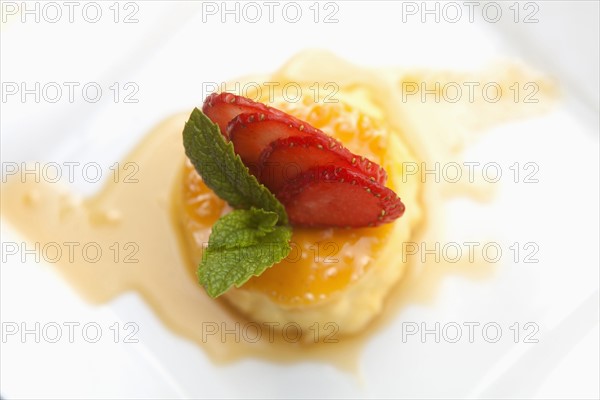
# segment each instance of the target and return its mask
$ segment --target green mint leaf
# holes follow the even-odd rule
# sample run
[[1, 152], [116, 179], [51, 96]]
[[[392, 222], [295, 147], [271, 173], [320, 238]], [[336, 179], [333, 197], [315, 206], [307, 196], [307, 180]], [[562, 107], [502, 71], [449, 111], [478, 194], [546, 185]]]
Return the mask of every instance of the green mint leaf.
[[276, 213], [280, 224], [288, 224], [287, 215], [283, 206], [267, 188], [258, 182], [234, 151], [232, 143], [228, 143], [222, 135], [218, 127], [199, 109], [195, 108], [186, 123], [183, 133], [183, 139], [186, 154], [206, 184], [222, 199], [228, 202], [232, 207], [247, 209], [251, 207], [262, 209]]
[[204, 251], [203, 258], [198, 269], [198, 277], [201, 284], [205, 287], [208, 294], [214, 298], [224, 293], [234, 285], [238, 288], [253, 276], [258, 276], [269, 267], [285, 258], [291, 250], [289, 243], [292, 232], [290, 226], [277, 226], [278, 217], [276, 213], [254, 208], [246, 210], [235, 210], [219, 219], [215, 224], [209, 239], [208, 247]]
[[208, 245], [203, 254], [203, 258], [198, 268], [198, 279], [211, 297], [218, 297], [234, 285], [238, 287], [242, 285], [253, 276], [259, 275], [269, 267], [285, 258], [291, 250], [289, 243], [292, 233], [284, 207], [269, 190], [258, 182], [234, 151], [232, 144], [226, 142], [217, 125], [199, 110], [195, 108], [185, 126], [183, 133], [183, 137], [186, 154], [206, 184], [221, 198], [237, 209], [219, 219], [213, 226]]

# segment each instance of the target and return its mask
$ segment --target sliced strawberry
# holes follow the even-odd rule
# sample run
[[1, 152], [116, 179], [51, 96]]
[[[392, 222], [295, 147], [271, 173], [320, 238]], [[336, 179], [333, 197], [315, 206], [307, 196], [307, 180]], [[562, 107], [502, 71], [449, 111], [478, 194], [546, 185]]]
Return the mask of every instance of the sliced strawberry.
[[383, 168], [367, 159], [353, 154], [339, 142], [323, 132], [300, 120], [279, 110], [230, 93], [208, 95], [203, 106], [203, 112], [218, 125], [223, 135], [233, 143], [236, 152], [255, 175], [273, 191], [286, 207], [291, 223], [299, 226], [320, 227], [332, 226], [347, 227], [375, 226], [398, 219], [404, 213], [404, 205], [395, 193], [384, 186], [387, 176]]
[[227, 125], [233, 118], [242, 113], [251, 113], [274, 114], [281, 115], [286, 114], [281, 111], [241, 96], [238, 96], [231, 93], [224, 92], [222, 93], [214, 93], [210, 95], [205, 99], [202, 110], [204, 114], [220, 127], [221, 133], [227, 137], [226, 131]]
[[234, 146], [236, 152], [247, 166], [251, 165], [256, 166], [258, 165], [261, 153], [274, 141], [291, 137], [315, 137], [328, 146], [335, 146], [340, 144], [336, 141], [322, 132], [303, 122], [295, 118], [284, 113], [280, 115], [269, 113], [253, 113], [251, 114], [243, 113], [234, 118], [227, 126], [227, 134]]
[[[281, 138], [270, 143], [262, 152], [258, 162], [260, 173], [260, 181], [274, 193], [278, 192], [285, 183], [291, 181], [299, 175], [306, 172], [311, 168], [331, 166], [351, 167], [351, 153], [344, 148], [339, 146], [335, 142], [323, 140], [320, 136], [293, 136], [285, 138]], [[330, 144], [334, 144], [332, 148], [328, 148]]]
[[[384, 170], [376, 164], [355, 155], [336, 141], [323, 139], [321, 135], [312, 135], [310, 136], [293, 136], [279, 139], [271, 143], [262, 151], [258, 163], [258, 168], [260, 172], [260, 181], [273, 192], [277, 193], [285, 183], [291, 181], [299, 175], [315, 167], [323, 168], [327, 166], [343, 167], [352, 170], [376, 181], [383, 178], [383, 182], [378, 182], [384, 184], [386, 175]], [[371, 166], [370, 171], [366, 168], [367, 161]], [[374, 175], [370, 172], [380, 172]]]
[[[219, 126], [221, 131], [225, 137], [230, 138], [230, 132], [234, 130], [245, 128], [245, 125], [253, 121], [256, 123], [261, 122], [265, 119], [276, 120], [293, 128], [320, 136], [324, 139], [328, 140], [329, 146], [334, 146], [339, 143], [326, 134], [319, 130], [287, 113], [261, 103], [256, 102], [244, 97], [235, 95], [231, 93], [224, 92], [222, 93], [214, 93], [210, 95], [205, 99], [203, 107], [203, 113]], [[352, 163], [367, 176], [372, 177], [378, 182], [385, 184], [387, 177], [384, 169], [375, 163], [363, 157], [358, 156], [348, 152], [352, 157]], [[231, 128], [227, 128], [228, 124], [236, 117], [242, 113], [249, 114], [257, 114], [259, 118], [247, 116], [247, 118], [237, 122]], [[258, 156], [249, 157], [254, 165], [258, 160]], [[264, 125], [260, 124], [250, 128], [255, 131]], [[283, 133], [281, 137], [288, 137], [290, 133]], [[280, 135], [283, 129], [279, 129]], [[269, 126], [269, 123], [263, 126]]]
[[354, 165], [354, 169], [362, 173], [368, 177], [373, 179], [382, 185], [385, 185], [387, 178], [387, 174], [384, 168], [378, 164], [370, 160], [365, 157], [361, 156], [351, 153], [352, 155], [351, 163]]
[[285, 184], [276, 195], [284, 205], [291, 223], [298, 226], [317, 227], [356, 227], [375, 226], [393, 221], [404, 214], [405, 207], [398, 196], [390, 189], [365, 177], [361, 174], [346, 168], [328, 166], [323, 168], [312, 168], [292, 181]]
[[[329, 163], [334, 163], [338, 166], [351, 168], [384, 185], [387, 177], [384, 169], [377, 164], [363, 157], [353, 154], [338, 141], [316, 128], [290, 115], [281, 112], [280, 114], [268, 113], [240, 114], [227, 125], [227, 135], [233, 143], [236, 153], [240, 155], [245, 164], [254, 172], [260, 171], [263, 166], [268, 166], [277, 163], [286, 167], [294, 168], [294, 163], [298, 166], [296, 175], [316, 165], [325, 165]], [[272, 171], [269, 167], [264, 176], [267, 181], [263, 182], [269, 187], [270, 182], [275, 185], [271, 190], [276, 190], [281, 184], [279, 177], [290, 178], [287, 171]], [[287, 148], [295, 145], [302, 145], [306, 152]], [[319, 160], [317, 153], [321, 155], [323, 160]], [[263, 177], [262, 172], [259, 177]]]

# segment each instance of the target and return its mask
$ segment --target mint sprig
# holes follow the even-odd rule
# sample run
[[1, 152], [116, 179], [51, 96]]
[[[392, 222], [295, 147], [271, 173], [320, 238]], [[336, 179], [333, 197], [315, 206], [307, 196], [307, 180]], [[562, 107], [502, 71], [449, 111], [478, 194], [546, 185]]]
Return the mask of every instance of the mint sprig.
[[291, 229], [287, 226], [276, 226], [278, 215], [272, 212], [253, 208], [248, 210], [235, 210], [219, 219], [213, 227], [208, 246], [203, 255], [203, 259], [198, 270], [199, 280], [211, 297], [216, 297], [224, 293], [233, 285], [238, 287], [244, 284], [250, 277], [260, 275], [269, 267], [286, 257], [291, 249], [289, 242], [291, 238]]
[[258, 182], [235, 152], [231, 143], [226, 142], [218, 127], [199, 109], [195, 108], [186, 123], [183, 133], [183, 140], [186, 154], [205, 183], [209, 187], [221, 198], [237, 209], [219, 219], [214, 225], [197, 272], [199, 280], [211, 297], [217, 297], [233, 286], [239, 287], [253, 276], [258, 276], [269, 267], [285, 258], [291, 250], [290, 244], [291, 233], [285, 208], [266, 187]]

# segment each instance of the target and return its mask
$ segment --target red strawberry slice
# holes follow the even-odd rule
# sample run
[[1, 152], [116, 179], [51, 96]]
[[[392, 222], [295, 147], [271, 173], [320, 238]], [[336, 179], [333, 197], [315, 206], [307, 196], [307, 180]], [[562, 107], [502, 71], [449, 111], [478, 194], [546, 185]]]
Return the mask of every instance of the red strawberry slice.
[[280, 115], [269, 113], [250, 113], [252, 114], [243, 113], [234, 118], [227, 126], [227, 134], [234, 146], [236, 152], [247, 166], [258, 166], [261, 153], [274, 141], [291, 137], [315, 137], [328, 146], [337, 146], [339, 143], [324, 133], [301, 121], [284, 113]]
[[231, 93], [224, 92], [222, 93], [214, 93], [210, 95], [205, 99], [202, 110], [205, 115], [209, 117], [212, 121], [218, 125], [223, 135], [227, 136], [226, 132], [227, 124], [238, 115], [242, 113], [255, 113], [285, 115], [282, 111], [276, 109], [254, 101], [244, 97], [235, 95]]
[[376, 163], [370, 160], [365, 157], [361, 156], [351, 153], [353, 157], [351, 161], [354, 166], [354, 169], [364, 174], [370, 178], [373, 178], [374, 180], [382, 185], [385, 185], [387, 178], [387, 174], [384, 168]]
[[[268, 113], [240, 114], [228, 124], [226, 134], [233, 143], [236, 152], [255, 175], [262, 178], [262, 174], [258, 174], [263, 166], [270, 162], [283, 164], [300, 163], [298, 173], [305, 171], [315, 165], [325, 165], [333, 161], [338, 166], [349, 167], [384, 185], [387, 178], [384, 168], [363, 157], [353, 154], [338, 141], [313, 126], [285, 113], [280, 114]], [[266, 171], [264, 176], [269, 182], [262, 182], [268, 186], [271, 182], [275, 185], [272, 190], [276, 190], [279, 186], [280, 181], [277, 176], [281, 177], [288, 172]], [[287, 149], [287, 147], [303, 143], [306, 153], [293, 149]], [[321, 153], [323, 161], [319, 161], [316, 153]], [[297, 141], [301, 138], [307, 138], [305, 142]], [[276, 145], [276, 141], [284, 141], [288, 140]], [[275, 175], [275, 180], [268, 178]]]
[[384, 170], [376, 164], [369, 161], [352, 153], [337, 142], [329, 139], [325, 140], [319, 134], [310, 136], [293, 136], [279, 139], [271, 143], [262, 151], [258, 163], [260, 174], [260, 181], [273, 192], [277, 193], [285, 183], [291, 181], [299, 175], [315, 167], [323, 168], [330, 165], [350, 169], [382, 184], [385, 183], [386, 175]]
[[286, 207], [292, 224], [311, 227], [325, 227], [330, 226], [351, 227], [375, 226], [398, 219], [404, 212], [404, 205], [395, 193], [384, 186], [387, 176], [383, 168], [367, 159], [353, 154], [336, 140], [308, 124], [279, 110], [230, 93], [208, 95], [203, 106], [203, 112], [218, 125], [223, 135], [233, 143], [235, 150], [253, 174], [260, 178], [276, 195]]
[[[233, 126], [228, 130], [227, 126], [234, 118], [243, 113], [257, 114], [258, 118], [249, 116], [233, 125], [246, 125], [252, 121], [260, 122], [271, 117], [279, 117], [274, 119], [293, 128], [295, 127], [302, 131], [320, 136], [331, 146], [338, 144], [342, 146], [328, 135], [306, 123], [284, 112], [241, 96], [230, 93], [224, 92], [222, 93], [213, 93], [206, 98], [203, 107], [204, 114], [217, 124], [225, 137], [230, 138], [228, 131], [241, 129], [241, 126]], [[355, 155], [344, 149], [346, 153], [352, 154], [352, 163], [360, 170], [384, 185], [387, 177], [384, 169], [366, 158]], [[259, 152], [257, 156], [248, 156], [248, 161], [254, 165], [258, 162]], [[270, 122], [265, 125], [254, 125], [248, 133], [260, 129], [264, 126], [270, 127]], [[290, 133], [282, 133], [283, 137], [288, 137]], [[280, 133], [284, 130], [281, 126]]]
[[374, 226], [391, 222], [404, 214], [405, 207], [398, 196], [390, 189], [350, 169], [332, 166], [328, 166], [324, 168], [312, 168], [292, 181], [285, 184], [276, 196], [284, 205], [291, 223], [298, 226], [315, 227], [357, 227]]

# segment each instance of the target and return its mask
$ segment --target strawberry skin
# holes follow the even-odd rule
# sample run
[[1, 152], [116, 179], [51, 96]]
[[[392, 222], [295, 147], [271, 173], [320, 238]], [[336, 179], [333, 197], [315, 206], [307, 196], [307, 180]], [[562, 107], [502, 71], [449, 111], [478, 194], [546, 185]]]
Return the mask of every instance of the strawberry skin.
[[381, 166], [351, 152], [338, 141], [316, 128], [282, 111], [237, 95], [225, 92], [208, 95], [203, 106], [203, 113], [217, 124], [222, 134], [233, 143], [234, 149], [251, 172], [276, 195], [286, 208], [291, 225], [310, 227], [355, 227], [376, 226], [393, 221], [404, 214], [405, 206], [394, 192], [385, 186], [387, 174]]
[[258, 166], [261, 153], [274, 141], [291, 137], [297, 137], [318, 136], [320, 140], [326, 143], [335, 142], [334, 139], [317, 130], [309, 125], [286, 114], [260, 113], [243, 113], [234, 118], [227, 126], [227, 134], [234, 146], [236, 152], [247, 166], [251, 165]]
[[260, 181], [273, 192], [277, 193], [285, 183], [291, 181], [299, 175], [315, 167], [323, 168], [327, 166], [333, 166], [346, 168], [362, 174], [375, 181], [384, 184], [386, 179], [386, 174], [382, 167], [352, 153], [338, 142], [330, 138], [325, 139], [320, 135], [311, 135], [309, 136], [292, 136], [285, 138], [281, 138], [270, 143], [262, 152], [258, 161], [258, 167], [260, 171]]
[[[234, 118], [227, 126], [226, 135], [232, 141], [235, 150], [242, 160], [260, 179], [265, 178], [264, 185], [275, 191], [279, 188], [281, 183], [279, 178], [290, 178], [288, 171], [295, 169], [299, 173], [313, 166], [333, 163], [337, 166], [341, 166], [351, 168], [384, 185], [387, 178], [385, 170], [380, 166], [363, 157], [354, 154], [347, 149], [338, 141], [313, 126], [283, 112], [276, 113], [243, 113]], [[278, 164], [287, 169], [281, 172], [270, 168]], [[305, 151], [289, 148], [300, 144]], [[261, 171], [263, 167], [267, 167], [265, 174]], [[323, 159], [320, 163], [318, 155]]]
[[376, 226], [394, 221], [404, 213], [405, 207], [398, 196], [390, 189], [350, 169], [332, 166], [316, 167], [310, 169], [284, 185], [277, 194], [278, 199], [284, 204], [291, 223], [296, 226], [315, 227], [355, 227]]
[[[350, 154], [350, 160], [355, 168], [380, 183], [385, 184], [387, 177], [384, 169], [378, 165], [363, 157], [353, 154], [346, 149], [337, 141], [320, 130], [280, 110], [231, 93], [224, 92], [211, 94], [204, 100], [202, 112], [218, 125], [223, 135], [229, 140], [236, 131], [246, 131], [238, 138], [242, 160], [253, 165], [252, 169], [256, 170], [261, 152], [265, 149], [265, 142], [287, 137], [313, 135], [323, 142], [327, 142], [327, 146], [332, 149], [336, 146], [345, 153], [346, 159]], [[267, 134], [261, 131], [273, 128], [273, 132]], [[248, 143], [251, 139], [257, 142], [255, 146]], [[253, 114], [244, 116], [240, 114]]]
[[228, 137], [226, 133], [227, 124], [238, 115], [242, 113], [256, 113], [269, 114], [286, 115], [281, 111], [276, 109], [254, 101], [244, 97], [235, 95], [231, 93], [224, 92], [222, 93], [214, 93], [210, 95], [205, 99], [202, 110], [204, 114], [210, 118], [215, 123], [219, 126], [222, 134]]

